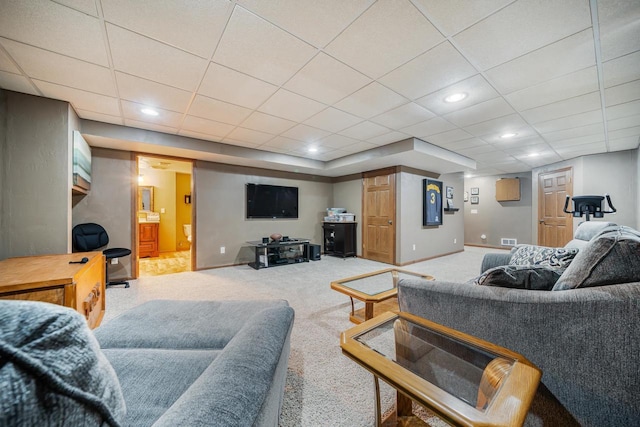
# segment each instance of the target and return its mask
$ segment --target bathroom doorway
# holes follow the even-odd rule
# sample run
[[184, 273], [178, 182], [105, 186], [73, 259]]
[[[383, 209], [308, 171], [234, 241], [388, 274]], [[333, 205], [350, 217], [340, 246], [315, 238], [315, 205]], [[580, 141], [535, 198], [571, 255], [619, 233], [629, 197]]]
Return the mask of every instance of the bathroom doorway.
[[193, 222], [194, 213], [193, 206], [193, 161], [159, 156], [137, 155], [138, 189], [136, 196], [136, 217], [137, 227], [136, 238], [138, 277], [152, 276], [191, 271], [193, 262], [193, 247], [195, 240]]

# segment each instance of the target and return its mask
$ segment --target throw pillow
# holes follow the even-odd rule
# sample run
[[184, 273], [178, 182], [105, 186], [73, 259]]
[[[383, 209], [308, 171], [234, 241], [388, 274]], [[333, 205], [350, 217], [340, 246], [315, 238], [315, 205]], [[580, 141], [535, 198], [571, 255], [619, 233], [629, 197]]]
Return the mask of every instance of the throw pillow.
[[64, 425], [102, 425], [119, 426], [124, 417], [125, 405], [119, 382], [113, 369], [100, 349], [98, 343], [81, 315], [72, 309], [40, 302], [0, 300], [0, 426], [30, 426], [61, 425], [64, 419]]
[[624, 226], [615, 226], [606, 229], [596, 236], [582, 249], [562, 275], [552, 290], [560, 290], [616, 284], [640, 281], [640, 232]]
[[566, 268], [571, 262], [579, 251], [577, 248], [555, 248], [533, 245], [519, 245], [510, 260], [509, 265], [538, 265], [562, 269]]
[[491, 286], [535, 290], [551, 290], [563, 272], [558, 269], [537, 265], [522, 266], [508, 265], [493, 268], [488, 270], [473, 281], [475, 285]]

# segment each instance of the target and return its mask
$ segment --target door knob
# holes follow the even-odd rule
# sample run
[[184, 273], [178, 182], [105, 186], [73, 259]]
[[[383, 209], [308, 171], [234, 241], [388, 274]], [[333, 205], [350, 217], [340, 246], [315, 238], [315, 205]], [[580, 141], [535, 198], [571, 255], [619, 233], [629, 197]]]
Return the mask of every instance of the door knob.
[[388, 220], [388, 223], [391, 224], [392, 224], [392, 220]]
[[544, 219], [540, 219], [539, 222], [540, 224], [544, 224], [545, 222], [545, 220]]

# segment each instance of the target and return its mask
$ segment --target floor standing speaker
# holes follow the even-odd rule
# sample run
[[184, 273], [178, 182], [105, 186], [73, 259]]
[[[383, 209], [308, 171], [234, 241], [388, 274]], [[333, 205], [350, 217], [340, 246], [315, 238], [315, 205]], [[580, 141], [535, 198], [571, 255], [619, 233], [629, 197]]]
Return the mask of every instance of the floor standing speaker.
[[311, 244], [309, 246], [309, 259], [315, 261], [317, 261], [321, 259], [321, 245]]

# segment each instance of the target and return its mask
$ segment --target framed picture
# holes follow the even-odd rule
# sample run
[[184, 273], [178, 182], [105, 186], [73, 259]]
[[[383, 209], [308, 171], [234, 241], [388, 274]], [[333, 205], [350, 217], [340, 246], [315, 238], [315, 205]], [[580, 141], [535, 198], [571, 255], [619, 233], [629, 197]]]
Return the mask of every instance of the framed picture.
[[468, 202], [469, 198], [469, 193], [465, 191], [464, 194], [464, 202]]
[[453, 199], [451, 198], [447, 199], [446, 200], [447, 209], [451, 209], [455, 207], [454, 206]]
[[478, 204], [479, 202], [479, 197], [477, 196], [472, 196], [470, 200], [471, 202], [471, 204]]
[[453, 199], [453, 187], [447, 186], [446, 189], [446, 198], [449, 199]]
[[471, 190], [471, 195], [479, 195], [479, 188], [477, 187], [472, 187]]
[[423, 226], [435, 226], [442, 225], [442, 215], [443, 211], [442, 192], [443, 186], [442, 182], [430, 179], [423, 179]]

